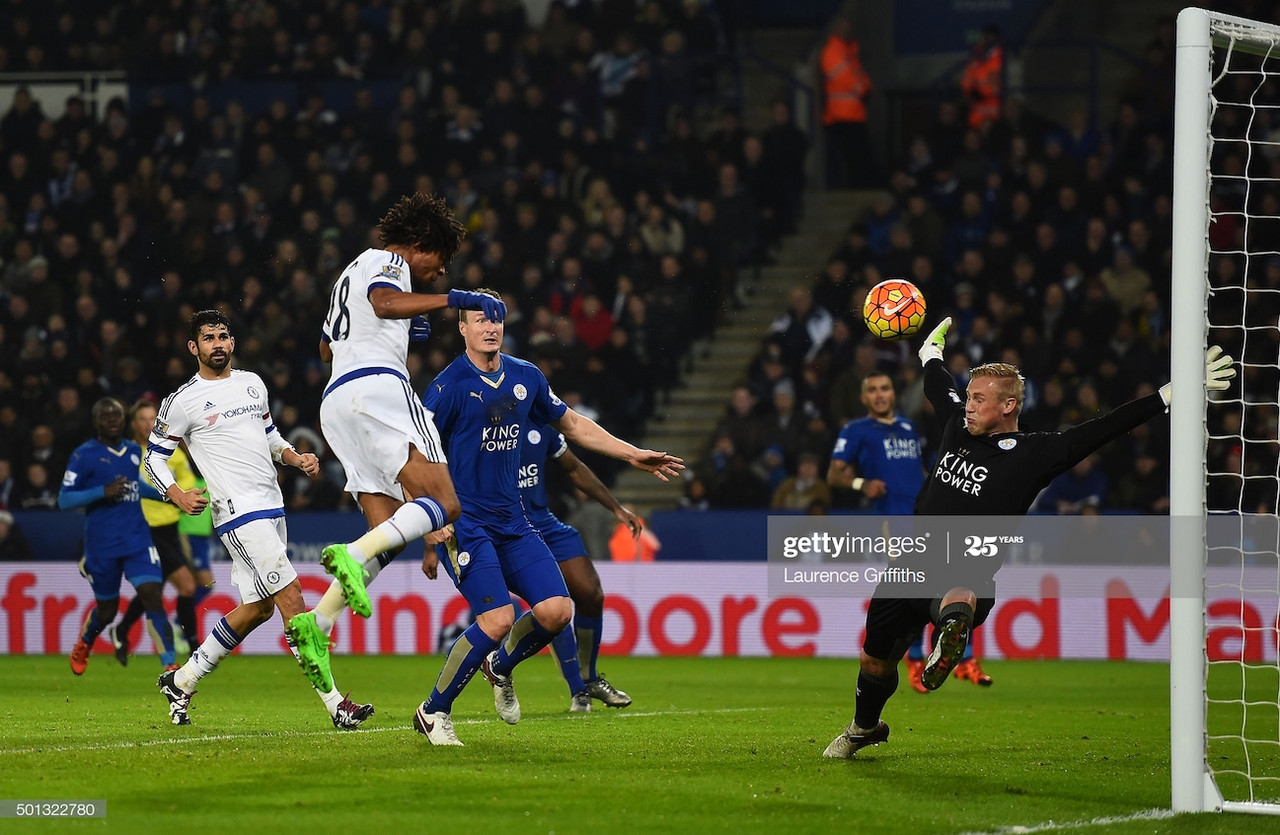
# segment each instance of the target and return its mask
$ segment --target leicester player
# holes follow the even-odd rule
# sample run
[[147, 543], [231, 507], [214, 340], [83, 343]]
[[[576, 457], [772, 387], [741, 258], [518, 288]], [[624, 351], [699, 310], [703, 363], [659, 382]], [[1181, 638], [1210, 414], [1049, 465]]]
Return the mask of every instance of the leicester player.
[[[627, 462], [666, 481], [684, 468], [681, 460], [665, 453], [636, 448], [566, 406], [552, 392], [544, 375], [534, 364], [501, 353], [504, 326], [486, 314], [463, 311], [458, 324], [466, 349], [429, 384], [423, 400], [443, 438], [462, 510], [450, 539], [444, 531], [427, 538], [441, 543], [424, 557], [423, 570], [430, 579], [436, 576], [439, 559], [476, 615], [476, 620], [453, 644], [432, 692], [415, 713], [414, 727], [436, 745], [460, 745], [450, 715], [454, 699], [480, 668], [494, 690], [497, 713], [511, 725], [519, 721], [520, 708], [510, 676], [515, 665], [547, 645], [571, 620], [572, 604], [555, 558], [526, 518], [518, 487], [521, 433], [530, 425], [550, 424], [576, 444]], [[520, 595], [533, 608], [516, 621], [509, 591]]]
[[559, 519], [549, 508], [544, 473], [547, 462], [553, 459], [566, 472], [574, 486], [606, 508], [638, 539], [643, 523], [633, 511], [621, 505], [593, 471], [571, 451], [563, 435], [552, 427], [533, 423], [522, 433], [519, 478], [520, 495], [527, 517], [549, 548], [557, 561], [574, 605], [573, 625], [560, 631], [552, 641], [552, 650], [571, 693], [570, 711], [590, 712], [593, 697], [610, 707], [625, 708], [632, 703], [631, 697], [611, 684], [596, 669], [602, 636], [604, 593], [600, 579], [579, 532]]
[[[197, 682], [209, 673], [255, 629], [268, 621], [277, 608], [284, 621], [304, 611], [303, 597], [297, 575], [287, 556], [287, 528], [276, 463], [297, 468], [313, 479], [320, 476], [320, 466], [315, 454], [297, 452], [272, 423], [267, 388], [258, 374], [231, 367], [235, 344], [227, 317], [218, 310], [205, 310], [191, 316], [188, 350], [198, 359], [198, 373], [165, 399], [156, 418], [145, 459], [148, 476], [166, 498], [187, 514], [196, 514], [211, 504], [215, 531], [232, 556], [232, 580], [243, 602], [223, 617], [180, 669], [163, 674], [157, 683], [168, 704], [172, 724], [190, 724], [189, 705]], [[336, 728], [356, 728], [373, 713], [372, 705], [359, 705], [341, 695], [330, 683], [319, 693]], [[168, 466], [168, 459], [184, 440], [191, 457], [207, 478], [208, 488], [182, 489]]]
[[[1024, 399], [1024, 380], [1015, 365], [992, 362], [972, 369], [966, 395], [957, 391], [941, 357], [951, 319], [947, 317], [934, 330], [918, 353], [924, 367], [925, 391], [943, 428], [938, 458], [916, 503], [917, 515], [973, 516], [1026, 514], [1039, 492], [1055, 477], [1107, 443], [1167, 410], [1173, 387], [1167, 383], [1156, 393], [1133, 400], [1098, 418], [1060, 432], [1021, 432], [1017, 426]], [[990, 559], [982, 567], [944, 576], [948, 589], [930, 598], [910, 597], [910, 588], [887, 582], [879, 583], [868, 609], [852, 723], [824, 750], [825, 757], [850, 758], [863, 747], [887, 741], [890, 728], [879, 716], [898, 685], [897, 665], [912, 638], [930, 621], [936, 626], [935, 645], [923, 671], [923, 682], [928, 689], [940, 687], [963, 654], [972, 629], [983, 622], [995, 604], [994, 575], [1000, 564]], [[1206, 354], [1207, 389], [1224, 391], [1235, 374], [1231, 359], [1214, 346]]]
[[119, 605], [119, 588], [122, 575], [133, 587], [162, 643], [161, 664], [169, 668], [175, 660], [172, 628], [167, 619], [162, 600], [162, 568], [140, 505], [141, 497], [160, 499], [158, 491], [139, 480], [142, 452], [139, 444], [124, 438], [125, 410], [121, 401], [105, 397], [93, 404], [92, 417], [97, 436], [78, 447], [69, 458], [58, 499], [60, 509], [86, 508], [83, 573], [93, 588], [95, 601], [70, 656], [70, 667], [77, 676], [85, 672], [93, 643], [115, 616]]
[[466, 231], [441, 197], [417, 193], [402, 197], [378, 222], [383, 249], [368, 248], [347, 266], [334, 284], [319, 347], [321, 358], [332, 365], [330, 380], [324, 391], [320, 414], [323, 434], [346, 472], [346, 488], [360, 505], [370, 529], [355, 541], [325, 547], [321, 561], [336, 579], [314, 610], [289, 621], [288, 632], [298, 647], [300, 660], [312, 681], [323, 690], [328, 679], [330, 633], [345, 604], [366, 618], [372, 611], [366, 587], [407, 542], [442, 528], [457, 517], [459, 506], [439, 436], [410, 385], [406, 361], [409, 341], [425, 340], [431, 331], [425, 313], [449, 307], [479, 309], [501, 322], [506, 304], [487, 295], [456, 290], [444, 295], [412, 292], [413, 282], [427, 283], [441, 275], [459, 247]]

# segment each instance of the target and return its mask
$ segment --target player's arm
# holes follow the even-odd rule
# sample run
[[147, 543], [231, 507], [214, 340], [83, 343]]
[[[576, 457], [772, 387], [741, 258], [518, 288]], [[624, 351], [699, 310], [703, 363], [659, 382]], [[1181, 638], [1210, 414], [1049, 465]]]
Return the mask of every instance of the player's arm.
[[270, 413], [264, 413], [263, 419], [266, 424], [266, 431], [268, 443], [273, 460], [277, 463], [287, 466], [298, 468], [309, 477], [314, 478], [320, 476], [320, 467], [317, 456], [312, 453], [299, 453], [280, 433], [271, 420]]
[[97, 486], [82, 486], [87, 477], [76, 468], [79, 459], [78, 455], [73, 457], [65, 472], [58, 498], [58, 508], [65, 510], [83, 507], [104, 499], [113, 500], [121, 495], [128, 479], [121, 475], [107, 485]]
[[318, 354], [321, 360], [326, 363], [331, 363], [333, 359], [333, 354], [328, 333], [322, 333], [318, 346]]
[[826, 481], [829, 487], [836, 489], [850, 490], [861, 493], [870, 498], [878, 498], [887, 494], [887, 486], [883, 480], [877, 479], [867, 479], [858, 475], [855, 467], [851, 463], [833, 457], [829, 465]]
[[634, 512], [620, 504], [616, 498], [592, 470], [568, 449], [557, 459], [575, 486], [614, 514], [615, 518], [631, 531], [633, 538], [639, 538], [643, 526], [641, 520]]
[[682, 459], [662, 452], [639, 448], [614, 436], [594, 421], [579, 414], [567, 407], [562, 417], [550, 422], [571, 441], [593, 451], [624, 461], [632, 466], [653, 474], [661, 480], [666, 481], [679, 476], [680, 471], [686, 469]]
[[205, 487], [186, 490], [179, 486], [169, 466], [169, 459], [177, 443], [170, 447], [152, 441], [148, 446], [144, 459], [144, 464], [148, 476], [159, 491], [162, 498], [171, 502], [190, 515], [199, 515], [208, 504]]
[[369, 291], [368, 298], [375, 315], [382, 319], [409, 319], [448, 307], [483, 311], [489, 319], [500, 322], [505, 318], [506, 306], [502, 301], [486, 294], [454, 289], [446, 294], [431, 294], [408, 292], [387, 284], [375, 284]]
[[947, 333], [952, 322], [951, 317], [946, 317], [933, 329], [917, 353], [924, 369], [924, 390], [938, 417], [944, 423], [963, 410], [964, 396], [956, 390], [954, 382], [943, 361], [943, 349], [945, 345]]

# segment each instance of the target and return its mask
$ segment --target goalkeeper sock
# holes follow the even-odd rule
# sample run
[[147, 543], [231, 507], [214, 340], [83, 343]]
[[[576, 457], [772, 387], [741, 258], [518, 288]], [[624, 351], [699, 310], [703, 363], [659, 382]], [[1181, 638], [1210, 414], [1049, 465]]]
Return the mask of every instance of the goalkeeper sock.
[[491, 669], [496, 675], [509, 676], [517, 664], [535, 654], [550, 643], [556, 634], [546, 629], [539, 623], [531, 610], [517, 620], [513, 626], [491, 665]]
[[185, 692], [191, 693], [196, 683], [207, 674], [211, 673], [222, 660], [240, 644], [243, 639], [229, 624], [224, 616], [218, 623], [200, 646], [176, 673], [174, 680], [176, 685]]
[[597, 663], [602, 637], [603, 615], [587, 616], [579, 613], [575, 615], [574, 619], [569, 628], [574, 630], [579, 648], [579, 657], [580, 667], [585, 681], [592, 681], [599, 677], [597, 670]]
[[585, 689], [585, 683], [582, 677], [578, 642], [574, 628], [570, 625], [559, 632], [552, 640], [553, 655], [568, 686], [571, 695], [575, 695]]
[[167, 667], [175, 663], [176, 655], [172, 626], [168, 620], [166, 612], [162, 609], [158, 611], [146, 611], [146, 617], [154, 638], [158, 636], [161, 648], [160, 659], [162, 666]]
[[472, 623], [455, 641], [451, 647], [433, 690], [423, 709], [426, 713], [442, 712], [450, 713], [454, 700], [478, 670], [485, 657], [498, 645], [498, 641], [488, 636], [477, 623]]
[[129, 639], [128, 635], [134, 624], [142, 617], [145, 610], [144, 606], [140, 598], [135, 595], [120, 620], [116, 625], [116, 631], [118, 636], [127, 643]]
[[877, 727], [884, 706], [897, 689], [899, 678], [896, 664], [889, 676], [875, 676], [860, 670], [857, 682], [854, 723], [856, 732], [867, 732]]

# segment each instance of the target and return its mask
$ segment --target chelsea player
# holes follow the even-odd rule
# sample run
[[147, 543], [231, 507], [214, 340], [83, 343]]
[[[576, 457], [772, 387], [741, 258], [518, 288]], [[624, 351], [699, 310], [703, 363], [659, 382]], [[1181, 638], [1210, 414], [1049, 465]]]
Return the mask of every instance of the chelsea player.
[[69, 659], [72, 672], [81, 676], [86, 670], [93, 643], [118, 612], [121, 576], [130, 582], [144, 606], [147, 617], [162, 641], [161, 664], [170, 670], [176, 661], [172, 630], [163, 608], [161, 564], [139, 501], [143, 498], [162, 499], [155, 487], [140, 481], [141, 446], [124, 438], [125, 411], [122, 402], [110, 397], [97, 400], [92, 409], [92, 418], [97, 436], [78, 447], [70, 457], [58, 499], [60, 509], [86, 508], [83, 573], [92, 586], [96, 603], [88, 616]]
[[574, 605], [573, 625], [560, 631], [552, 641], [553, 652], [571, 692], [571, 712], [590, 712], [593, 697], [610, 707], [625, 708], [632, 703], [631, 697], [611, 684], [595, 669], [602, 638], [604, 591], [579, 531], [554, 516], [548, 505], [544, 470], [548, 461], [554, 460], [562, 467], [576, 487], [606, 508], [638, 539], [642, 529], [641, 519], [628, 508], [622, 506], [591, 469], [570, 450], [563, 434], [548, 425], [533, 424], [523, 433], [518, 484], [526, 515], [555, 557]]
[[[501, 353], [505, 326], [482, 312], [464, 310], [459, 312], [459, 328], [466, 350], [430, 383], [423, 399], [442, 438], [462, 511], [450, 536], [447, 528], [426, 538], [438, 548], [425, 554], [422, 569], [429, 578], [436, 577], [439, 560], [477, 616], [476, 621], [453, 643], [431, 695], [416, 711], [413, 725], [435, 745], [460, 745], [450, 717], [453, 701], [478, 669], [494, 688], [496, 711], [510, 725], [520, 721], [520, 708], [510, 677], [514, 666], [546, 646], [571, 620], [572, 604], [556, 560], [525, 515], [518, 487], [521, 432], [530, 424], [550, 424], [577, 444], [627, 462], [666, 481], [684, 469], [682, 459], [660, 452], [638, 448], [610, 434], [593, 421], [575, 413], [555, 396], [542, 372], [531, 363]], [[517, 593], [533, 608], [516, 622], [508, 591]]]

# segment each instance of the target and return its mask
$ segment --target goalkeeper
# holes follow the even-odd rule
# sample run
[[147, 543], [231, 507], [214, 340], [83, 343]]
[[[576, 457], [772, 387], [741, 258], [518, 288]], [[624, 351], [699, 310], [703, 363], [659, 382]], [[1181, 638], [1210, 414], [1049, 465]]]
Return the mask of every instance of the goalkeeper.
[[[946, 318], [933, 330], [918, 354], [923, 364], [925, 391], [943, 428], [937, 461], [915, 503], [916, 515], [979, 516], [1025, 514], [1040, 491], [1056, 476], [1111, 441], [1165, 411], [1171, 400], [1171, 383], [1148, 396], [1128, 402], [1109, 413], [1062, 432], [1021, 432], [1017, 425], [1024, 398], [1024, 379], [1014, 365], [993, 362], [972, 368], [966, 396], [957, 391], [941, 357], [951, 319]], [[825, 757], [850, 758], [863, 747], [887, 741], [890, 727], [879, 717], [898, 685], [897, 665], [915, 635], [931, 621], [937, 629], [936, 643], [923, 671], [923, 684], [937, 690], [963, 655], [972, 630], [983, 622], [994, 606], [994, 574], [1000, 564], [993, 560], [981, 577], [969, 573], [964, 582], [930, 598], [912, 598], [887, 581], [878, 585], [867, 612], [853, 722], [824, 750]], [[1232, 359], [1215, 346], [1207, 351], [1206, 387], [1212, 391], [1225, 390], [1235, 373]]]

